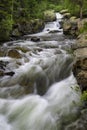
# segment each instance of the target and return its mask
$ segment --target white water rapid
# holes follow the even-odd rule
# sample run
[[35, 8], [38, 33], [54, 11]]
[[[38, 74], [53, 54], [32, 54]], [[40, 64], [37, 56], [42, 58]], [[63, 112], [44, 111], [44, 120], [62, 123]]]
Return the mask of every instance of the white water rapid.
[[[5, 68], [6, 72], [9, 71], [13, 71], [15, 75], [11, 76], [9, 75], [1, 76], [0, 79], [0, 130], [67, 130], [66, 126], [73, 122], [77, 118], [79, 113], [80, 91], [78, 87], [77, 83], [74, 77], [71, 69], [72, 69], [73, 58], [71, 54], [69, 54], [67, 50], [70, 48], [70, 44], [74, 41], [72, 41], [64, 37], [62, 33], [62, 29], [60, 29], [60, 26], [59, 21], [61, 20], [62, 16], [58, 13], [55, 15], [57, 16], [57, 20], [53, 22], [47, 23], [44, 30], [40, 33], [34, 34], [29, 37], [38, 36], [41, 40], [38, 42], [34, 42], [29, 39], [29, 40], [16, 41], [12, 43], [4, 43], [3, 48], [7, 48], [10, 50], [15, 48], [18, 49], [22, 57], [18, 59], [13, 58], [7, 55], [4, 57], [0, 57], [0, 60], [2, 64], [6, 63]], [[49, 32], [55, 30], [59, 30], [53, 33], [49, 33]]]

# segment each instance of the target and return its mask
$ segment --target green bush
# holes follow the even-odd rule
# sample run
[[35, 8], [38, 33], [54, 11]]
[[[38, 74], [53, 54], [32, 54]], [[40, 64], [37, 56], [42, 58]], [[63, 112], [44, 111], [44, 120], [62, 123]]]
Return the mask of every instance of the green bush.
[[7, 19], [2, 19], [4, 20], [0, 21], [0, 42], [3, 41], [9, 40], [11, 29], [12, 31], [12, 27], [13, 21], [12, 22], [11, 18], [5, 18]]

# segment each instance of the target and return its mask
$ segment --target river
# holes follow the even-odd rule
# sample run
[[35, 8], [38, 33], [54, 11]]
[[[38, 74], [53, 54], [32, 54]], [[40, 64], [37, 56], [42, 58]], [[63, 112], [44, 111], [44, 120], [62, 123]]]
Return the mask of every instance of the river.
[[[73, 57], [72, 53], [70, 53], [70, 49], [72, 44], [74, 41], [73, 39], [70, 39], [63, 35], [63, 32], [61, 28], [60, 30], [60, 22], [62, 17], [58, 12], [56, 15], [57, 19], [56, 21], [47, 23], [43, 31], [39, 33], [30, 35], [29, 34], [28, 39], [24, 40], [20, 40], [12, 42], [5, 43], [1, 46], [6, 50], [18, 49], [19, 53], [21, 54], [21, 58], [16, 59], [6, 55], [4, 57], [0, 57], [0, 61], [7, 64], [5, 66], [5, 71], [8, 72], [13, 71], [15, 75], [11, 76], [9, 75], [1, 76], [0, 79], [0, 130], [67, 130], [68, 125], [69, 125], [75, 120], [78, 118], [79, 113], [80, 91], [75, 78], [72, 73]], [[32, 41], [31, 40], [32, 37], [39, 37], [40, 41], [36, 42]]]

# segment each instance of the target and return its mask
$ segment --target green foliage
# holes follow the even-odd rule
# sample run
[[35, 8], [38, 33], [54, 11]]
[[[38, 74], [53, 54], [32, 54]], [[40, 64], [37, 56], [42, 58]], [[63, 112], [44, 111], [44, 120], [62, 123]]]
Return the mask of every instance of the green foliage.
[[8, 19], [3, 19], [0, 23], [0, 41], [4, 41], [2, 40], [6, 41], [4, 40], [9, 40], [9, 36], [12, 28], [13, 21], [11, 19], [7, 18]]
[[12, 1], [10, 0], [9, 1], [3, 0], [4, 1], [0, 1], [0, 41], [9, 40], [10, 30], [11, 32], [13, 22], [12, 17], [11, 9]]
[[87, 101], [87, 91], [84, 91], [81, 97], [82, 102], [83, 101]]

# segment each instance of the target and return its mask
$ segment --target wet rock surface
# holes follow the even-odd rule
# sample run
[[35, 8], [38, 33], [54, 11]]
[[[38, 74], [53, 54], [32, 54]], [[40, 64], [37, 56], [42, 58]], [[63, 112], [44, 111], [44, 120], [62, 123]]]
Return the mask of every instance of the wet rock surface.
[[17, 59], [22, 57], [20, 53], [15, 49], [11, 49], [9, 50], [8, 51], [7, 56], [14, 58], [18, 58]]
[[31, 41], [37, 42], [40, 41], [40, 38], [38, 37], [33, 37], [32, 36]]

